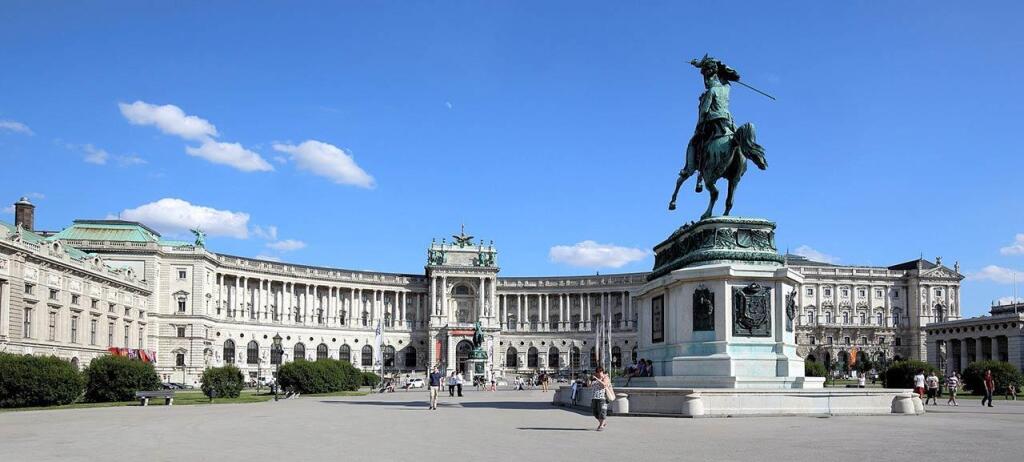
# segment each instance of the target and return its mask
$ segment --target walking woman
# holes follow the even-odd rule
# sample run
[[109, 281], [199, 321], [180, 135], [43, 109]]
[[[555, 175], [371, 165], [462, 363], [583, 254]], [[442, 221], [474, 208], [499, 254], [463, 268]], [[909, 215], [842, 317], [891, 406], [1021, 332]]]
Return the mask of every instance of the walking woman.
[[610, 377], [605, 372], [603, 367], [597, 367], [591, 385], [593, 391], [592, 404], [592, 411], [599, 424], [595, 431], [600, 431], [606, 427], [607, 409], [608, 409], [606, 395], [611, 389]]

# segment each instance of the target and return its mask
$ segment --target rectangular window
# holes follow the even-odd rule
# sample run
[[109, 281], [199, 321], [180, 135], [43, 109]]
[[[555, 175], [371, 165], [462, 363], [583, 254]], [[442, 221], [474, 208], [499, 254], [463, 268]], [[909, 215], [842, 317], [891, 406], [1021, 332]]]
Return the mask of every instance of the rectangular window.
[[827, 297], [831, 297], [832, 293], [830, 288], [825, 288], [823, 294]]
[[114, 327], [115, 327], [113, 322], [109, 322], [111, 323], [108, 323], [108, 344], [107, 342], [108, 347], [110, 347], [114, 346], [113, 342], [114, 336]]
[[805, 289], [806, 296], [810, 297], [813, 296], [814, 292], [814, 289], [809, 287]]
[[72, 294], [71, 299], [71, 304], [76, 305], [78, 305], [80, 301], [80, 296], [78, 295]]
[[866, 296], [866, 290], [862, 289], [859, 289], [858, 292], [858, 297], [863, 298], [867, 297]]
[[184, 338], [186, 335], [186, 328], [183, 326], [180, 326], [176, 327], [176, 334], [178, 338]]
[[49, 299], [55, 301], [59, 300], [59, 290], [55, 289], [50, 289], [49, 292]]
[[868, 343], [867, 337], [863, 337], [863, 335], [860, 340], [860, 344], [863, 345], [867, 345]]
[[185, 313], [186, 311], [186, 300], [184, 299], [178, 299], [177, 304], [179, 313]]
[[812, 335], [808, 337], [809, 343], [811, 345], [815, 345], [816, 343], [816, 338]]
[[849, 295], [849, 290], [844, 288], [841, 292], [843, 297], [848, 297]]
[[826, 338], [826, 342], [828, 345], [832, 345], [834, 341], [832, 336], [827, 336]]
[[98, 324], [97, 320], [93, 319], [90, 323], [90, 345], [97, 345]]
[[938, 297], [942, 297], [942, 295], [943, 293], [941, 288], [937, 288], [936, 290], [935, 288], [935, 296]]
[[92, 309], [94, 310], [98, 309], [98, 300], [93, 299], [90, 304], [91, 308]]
[[115, 312], [115, 304], [113, 303], [108, 303], [108, 312], [113, 313]]
[[894, 290], [893, 293], [893, 297], [894, 299], [898, 299], [899, 297], [899, 292], [898, 290]]
[[48, 335], [48, 340], [52, 341], [56, 341], [56, 324], [57, 312], [49, 312]]
[[185, 365], [185, 355], [182, 353], [178, 353], [177, 355], [176, 353], [176, 358], [175, 363], [177, 367], [184, 367]]
[[24, 286], [24, 293], [27, 295], [33, 295], [34, 291], [34, 286], [35, 285], [26, 283]]
[[187, 271], [184, 269], [179, 269], [178, 272], [178, 279], [186, 279], [187, 277]]
[[882, 298], [883, 296], [883, 291], [881, 290], [876, 290], [875, 293], [875, 297], [878, 298]]
[[139, 328], [138, 333], [138, 349], [144, 349], [144, 328]]
[[851, 344], [851, 340], [850, 337], [844, 337], [844, 343], [845, 345], [849, 345]]
[[32, 338], [32, 324], [33, 308], [24, 308], [23, 331], [23, 337], [28, 338]]
[[70, 341], [73, 343], [78, 343], [78, 337], [77, 339], [78, 332], [78, 328], [79, 316], [72, 316], [71, 320], [70, 329]]
[[884, 345], [885, 343], [885, 337], [883, 336], [879, 336], [878, 339], [878, 344], [880, 345]]
[[657, 296], [652, 299], [651, 324], [651, 339], [652, 343], [659, 343], [664, 341], [664, 296]]
[[896, 347], [897, 346], [901, 346], [901, 339], [900, 337], [896, 337], [894, 341]]

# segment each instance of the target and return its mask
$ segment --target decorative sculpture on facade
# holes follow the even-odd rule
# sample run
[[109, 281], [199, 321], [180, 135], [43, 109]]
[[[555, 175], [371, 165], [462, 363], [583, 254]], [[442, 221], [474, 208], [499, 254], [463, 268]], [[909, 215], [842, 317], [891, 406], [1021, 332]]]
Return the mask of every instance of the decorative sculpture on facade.
[[194, 245], [197, 247], [201, 247], [205, 248], [205, 241], [206, 233], [197, 227], [190, 230], [195, 237]]
[[786, 296], [786, 328], [787, 332], [792, 332], [794, 328], [793, 322], [796, 316], [797, 310], [797, 293], [795, 289]]
[[704, 79], [705, 89], [699, 100], [697, 125], [686, 150], [686, 164], [679, 173], [669, 206], [669, 210], [674, 210], [680, 186], [693, 174], [699, 172], [696, 189], [698, 193], [702, 191], [702, 181], [706, 186], [710, 195], [709, 204], [701, 219], [710, 218], [719, 193], [715, 183], [722, 177], [729, 181], [724, 215], [729, 215], [732, 208], [735, 189], [746, 170], [746, 159], [753, 161], [757, 167], [763, 170], [767, 168], [764, 150], [756, 141], [755, 127], [749, 122], [736, 129], [729, 107], [730, 82], [739, 82], [740, 76], [736, 71], [715, 58], [705, 55], [702, 59], [690, 61], [692, 65], [699, 69]]

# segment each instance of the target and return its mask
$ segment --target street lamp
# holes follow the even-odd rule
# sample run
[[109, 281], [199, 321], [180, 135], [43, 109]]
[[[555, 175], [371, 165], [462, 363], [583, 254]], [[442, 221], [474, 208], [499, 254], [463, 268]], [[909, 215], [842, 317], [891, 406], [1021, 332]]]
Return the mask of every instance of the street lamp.
[[278, 355], [278, 360], [276, 366], [274, 381], [274, 398], [276, 402], [278, 400], [279, 378], [279, 372], [280, 364], [282, 361], [282, 337], [277, 333], [272, 339], [273, 343], [272, 344], [271, 360], [272, 364], [275, 353]]

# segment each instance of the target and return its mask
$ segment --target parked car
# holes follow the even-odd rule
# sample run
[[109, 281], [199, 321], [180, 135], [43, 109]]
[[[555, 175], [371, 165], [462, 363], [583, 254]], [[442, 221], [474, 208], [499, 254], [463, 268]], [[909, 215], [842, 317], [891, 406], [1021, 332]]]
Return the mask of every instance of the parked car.
[[421, 378], [413, 378], [408, 380], [407, 384], [407, 388], [424, 388], [425, 386], [424, 380]]

